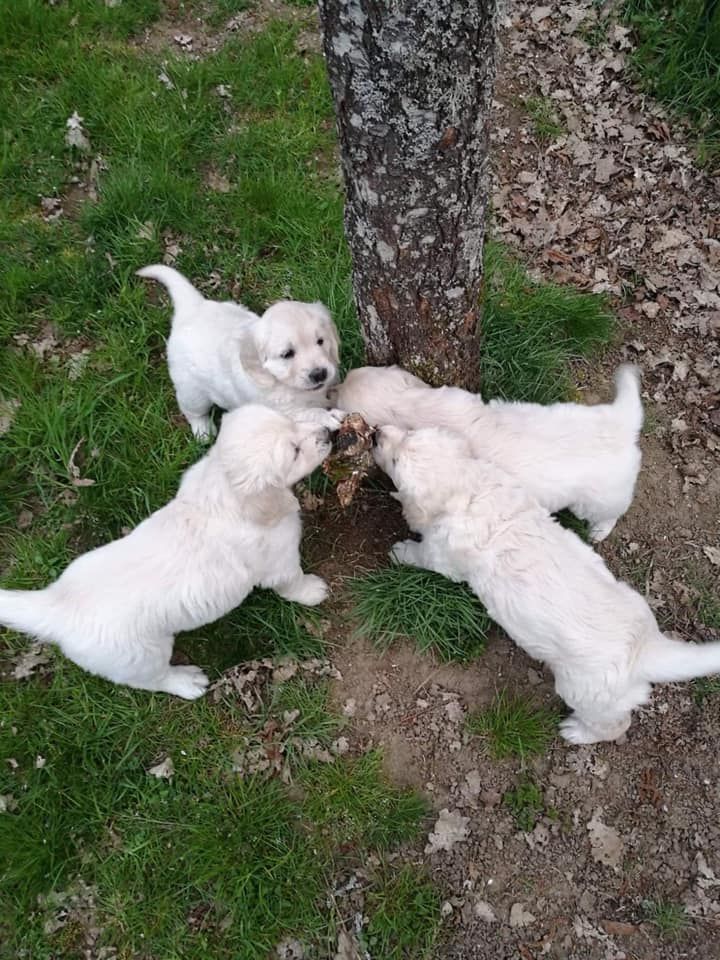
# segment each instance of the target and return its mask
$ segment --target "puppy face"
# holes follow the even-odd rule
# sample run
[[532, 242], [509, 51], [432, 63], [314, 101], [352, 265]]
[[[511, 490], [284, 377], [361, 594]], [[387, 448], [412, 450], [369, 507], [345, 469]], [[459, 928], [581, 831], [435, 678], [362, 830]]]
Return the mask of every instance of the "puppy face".
[[293, 301], [282, 301], [267, 309], [256, 326], [253, 334], [254, 358], [243, 356], [243, 363], [251, 374], [257, 373], [258, 382], [268, 386], [278, 384], [300, 392], [317, 392], [319, 397], [336, 381], [337, 374], [339, 343], [337, 331], [328, 311], [320, 302], [311, 304]]
[[309, 422], [297, 422], [268, 408], [257, 405], [247, 405], [224, 415], [217, 445], [227, 475], [235, 488], [249, 493], [261, 491], [269, 487], [288, 488], [312, 472], [329, 454], [331, 447], [328, 429]]
[[464, 488], [463, 461], [472, 456], [470, 448], [464, 437], [448, 431], [432, 428], [409, 431], [393, 426], [383, 426], [375, 432], [374, 460], [391, 478], [400, 494], [406, 518], [411, 528], [417, 529], [447, 508], [456, 493]]

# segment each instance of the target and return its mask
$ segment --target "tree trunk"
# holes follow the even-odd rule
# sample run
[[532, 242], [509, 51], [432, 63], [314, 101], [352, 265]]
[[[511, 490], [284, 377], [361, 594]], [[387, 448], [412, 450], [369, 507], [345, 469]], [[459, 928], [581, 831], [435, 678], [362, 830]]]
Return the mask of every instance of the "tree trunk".
[[353, 287], [370, 363], [398, 363], [432, 383], [452, 383], [472, 388], [478, 387], [483, 235], [489, 186], [488, 123], [493, 91], [497, 0], [319, 0], [326, 58], [336, 109], [346, 190], [346, 231], [353, 259]]

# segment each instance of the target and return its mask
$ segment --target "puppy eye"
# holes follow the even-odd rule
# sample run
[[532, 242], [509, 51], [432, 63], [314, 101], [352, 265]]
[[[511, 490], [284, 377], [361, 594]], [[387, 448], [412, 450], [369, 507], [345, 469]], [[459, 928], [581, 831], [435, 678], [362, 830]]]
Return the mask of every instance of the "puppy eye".
[[324, 338], [319, 338], [317, 341], [317, 345], [318, 345], [322, 346], [324, 343]]
[[291, 348], [281, 354], [281, 358], [286, 360], [291, 359], [295, 356], [295, 350]]
[[297, 458], [300, 452], [300, 446], [298, 445], [294, 445], [294, 458]]

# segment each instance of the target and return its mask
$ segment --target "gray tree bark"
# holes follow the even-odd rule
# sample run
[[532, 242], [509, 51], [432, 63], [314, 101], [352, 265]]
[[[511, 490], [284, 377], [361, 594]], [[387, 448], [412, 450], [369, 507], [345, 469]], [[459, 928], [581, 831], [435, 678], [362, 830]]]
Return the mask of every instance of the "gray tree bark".
[[319, 0], [328, 70], [335, 103], [346, 191], [345, 227], [353, 259], [353, 287], [370, 363], [397, 363], [435, 384], [452, 383], [472, 388], [478, 387], [483, 266], [482, 251], [489, 184], [488, 128], [495, 74], [497, 0]]

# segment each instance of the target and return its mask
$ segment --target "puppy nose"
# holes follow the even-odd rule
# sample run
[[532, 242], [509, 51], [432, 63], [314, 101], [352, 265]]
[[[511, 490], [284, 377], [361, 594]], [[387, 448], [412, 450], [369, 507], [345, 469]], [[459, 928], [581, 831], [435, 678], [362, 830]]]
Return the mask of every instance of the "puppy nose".
[[310, 381], [315, 384], [321, 384], [326, 380], [328, 376], [328, 372], [327, 368], [315, 368], [309, 372], [309, 377]]
[[373, 447], [376, 447], [378, 445], [380, 432], [380, 428], [376, 428], [372, 433], [371, 442]]

